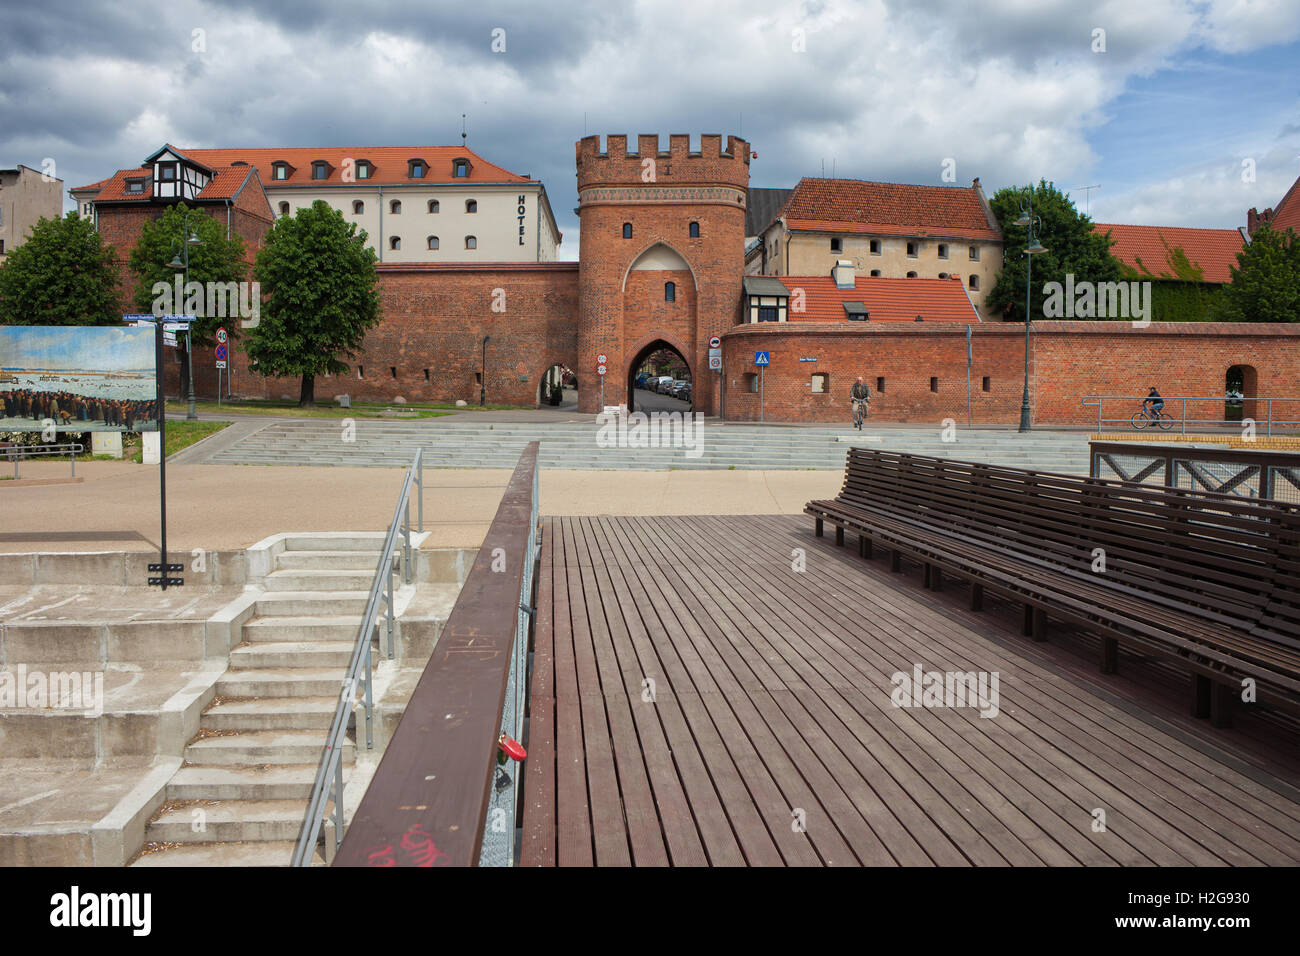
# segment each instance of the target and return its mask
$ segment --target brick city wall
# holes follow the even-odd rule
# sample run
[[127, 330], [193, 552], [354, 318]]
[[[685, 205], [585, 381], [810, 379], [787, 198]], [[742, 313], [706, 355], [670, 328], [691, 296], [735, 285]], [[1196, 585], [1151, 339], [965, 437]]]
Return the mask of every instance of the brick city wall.
[[[388, 402], [399, 396], [410, 402], [478, 402], [484, 336], [491, 336], [486, 349], [486, 401], [491, 404], [534, 405], [543, 372], [556, 363], [578, 371], [580, 389], [595, 382], [594, 369], [585, 377], [577, 364], [577, 263], [544, 263], [540, 264], [447, 265], [386, 264], [378, 267], [383, 318], [367, 335], [362, 353], [347, 361], [353, 368], [347, 375], [318, 377], [314, 385], [318, 401], [346, 393], [355, 400]], [[250, 371], [243, 350], [234, 348], [233, 393], [244, 398], [298, 399], [300, 379], [262, 376]], [[201, 395], [215, 395], [216, 378], [211, 350], [196, 350], [196, 387]]]
[[[881, 421], [937, 424], [950, 417], [959, 423], [967, 421], [966, 326], [914, 323], [876, 323], [828, 326], [788, 323], [738, 326], [722, 338], [726, 389], [724, 413], [728, 420], [758, 421], [761, 396], [749, 390], [755, 351], [768, 351], [772, 363], [763, 373], [762, 420], [844, 422], [850, 418], [849, 391], [859, 374], [872, 389], [870, 418]], [[1223, 396], [1228, 367], [1248, 365], [1247, 394], [1266, 396], [1300, 396], [1300, 326], [1164, 323], [1137, 330], [1125, 322], [1036, 322], [1031, 339], [1031, 407], [1035, 424], [1085, 426], [1096, 421], [1098, 409], [1081, 405], [1084, 395], [1138, 396], [1154, 384], [1164, 396]], [[1021, 325], [992, 323], [973, 326], [970, 413], [973, 423], [1012, 424], [1018, 421], [1023, 389], [1024, 331]], [[1224, 418], [1221, 398], [1189, 403], [1188, 418]], [[1128, 418], [1141, 402], [1136, 399], [1113, 399], [1103, 405], [1104, 418]], [[810, 382], [814, 373], [829, 375], [829, 392], [813, 395]], [[1300, 402], [1274, 411], [1274, 417], [1300, 418]], [[1245, 415], [1262, 420], [1267, 411], [1248, 402]], [[1180, 409], [1171, 401], [1166, 410], [1177, 416]], [[884, 378], [884, 393], [878, 391], [878, 378]]]

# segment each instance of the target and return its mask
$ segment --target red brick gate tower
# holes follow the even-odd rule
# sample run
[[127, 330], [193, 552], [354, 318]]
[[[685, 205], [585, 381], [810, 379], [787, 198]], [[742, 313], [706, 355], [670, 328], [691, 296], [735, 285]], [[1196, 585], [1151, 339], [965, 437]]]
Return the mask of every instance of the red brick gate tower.
[[748, 142], [729, 135], [724, 152], [721, 135], [702, 135], [700, 152], [689, 151], [689, 136], [673, 134], [668, 151], [660, 151], [658, 135], [639, 135], [638, 152], [629, 154], [625, 135], [609, 135], [607, 152], [600, 152], [599, 136], [587, 136], [576, 144], [581, 244], [579, 281], [578, 364], [581, 411], [599, 412], [600, 398], [595, 358], [602, 353], [609, 358], [603, 393], [606, 406], [627, 402], [629, 366], [661, 342], [679, 351], [691, 369], [695, 410], [714, 415], [719, 401], [719, 376], [707, 369], [708, 340], [739, 322], [744, 264], [744, 225], [750, 154]]

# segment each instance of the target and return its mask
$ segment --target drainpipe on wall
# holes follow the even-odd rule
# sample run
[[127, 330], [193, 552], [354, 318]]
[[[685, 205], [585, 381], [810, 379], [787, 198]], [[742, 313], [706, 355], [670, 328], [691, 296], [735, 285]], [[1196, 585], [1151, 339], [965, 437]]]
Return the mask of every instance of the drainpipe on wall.
[[378, 202], [379, 206], [379, 233], [377, 245], [378, 251], [378, 261], [383, 263], [383, 211], [384, 207], [383, 196], [383, 188], [381, 183], [378, 187], [378, 192], [379, 198]]

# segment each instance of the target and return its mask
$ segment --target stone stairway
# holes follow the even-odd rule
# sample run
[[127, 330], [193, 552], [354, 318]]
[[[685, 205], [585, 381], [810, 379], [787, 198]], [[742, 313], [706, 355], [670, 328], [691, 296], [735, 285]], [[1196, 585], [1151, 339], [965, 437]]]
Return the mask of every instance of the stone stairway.
[[940, 428], [865, 427], [861, 434], [848, 427], [801, 427], [704, 422], [698, 456], [692, 457], [685, 448], [608, 448], [598, 442], [599, 426], [593, 423], [496, 423], [433, 420], [412, 421], [357, 421], [354, 441], [341, 441], [337, 421], [278, 421], [214, 454], [209, 461], [220, 464], [275, 464], [397, 467], [409, 463], [416, 447], [423, 448], [426, 468], [513, 468], [527, 441], [541, 440], [539, 463], [545, 469], [843, 469], [848, 443], [955, 459], [1078, 474], [1088, 473], [1088, 436], [1085, 432], [1037, 431], [1021, 434], [1011, 430], [957, 428], [954, 441], [944, 441]]
[[[290, 537], [265, 580], [265, 592], [257, 601], [252, 618], [243, 625], [243, 643], [231, 650], [229, 668], [216, 684], [216, 698], [201, 717], [199, 735], [185, 748], [184, 763], [166, 787], [166, 802], [145, 829], [145, 849], [133, 866], [287, 865], [291, 858], [379, 557], [383, 534]], [[343, 754], [345, 784], [356, 761], [355, 740], [345, 739]]]

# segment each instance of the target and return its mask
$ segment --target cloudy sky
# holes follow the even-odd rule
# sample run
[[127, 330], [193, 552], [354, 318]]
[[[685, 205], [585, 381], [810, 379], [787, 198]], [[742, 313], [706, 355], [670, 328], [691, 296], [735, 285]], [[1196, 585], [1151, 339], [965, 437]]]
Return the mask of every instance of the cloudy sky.
[[961, 184], [978, 175], [987, 191], [1046, 177], [1087, 205], [1082, 187], [1092, 184], [1091, 213], [1097, 221], [1224, 227], [1243, 225], [1247, 208], [1274, 206], [1300, 171], [1300, 0], [788, 0], [695, 0], [442, 3], [181, 0], [161, 3], [43, 0], [6, 9], [0, 39], [0, 166], [53, 164], [66, 186], [81, 185], [140, 162], [164, 141], [183, 146], [441, 145], [459, 141], [462, 113], [468, 114], [469, 146], [492, 162], [544, 180], [565, 239], [562, 257], [578, 255], [573, 141], [587, 133], [738, 133], [753, 143], [752, 186], [790, 186], [808, 174], [938, 184], [949, 159]]

